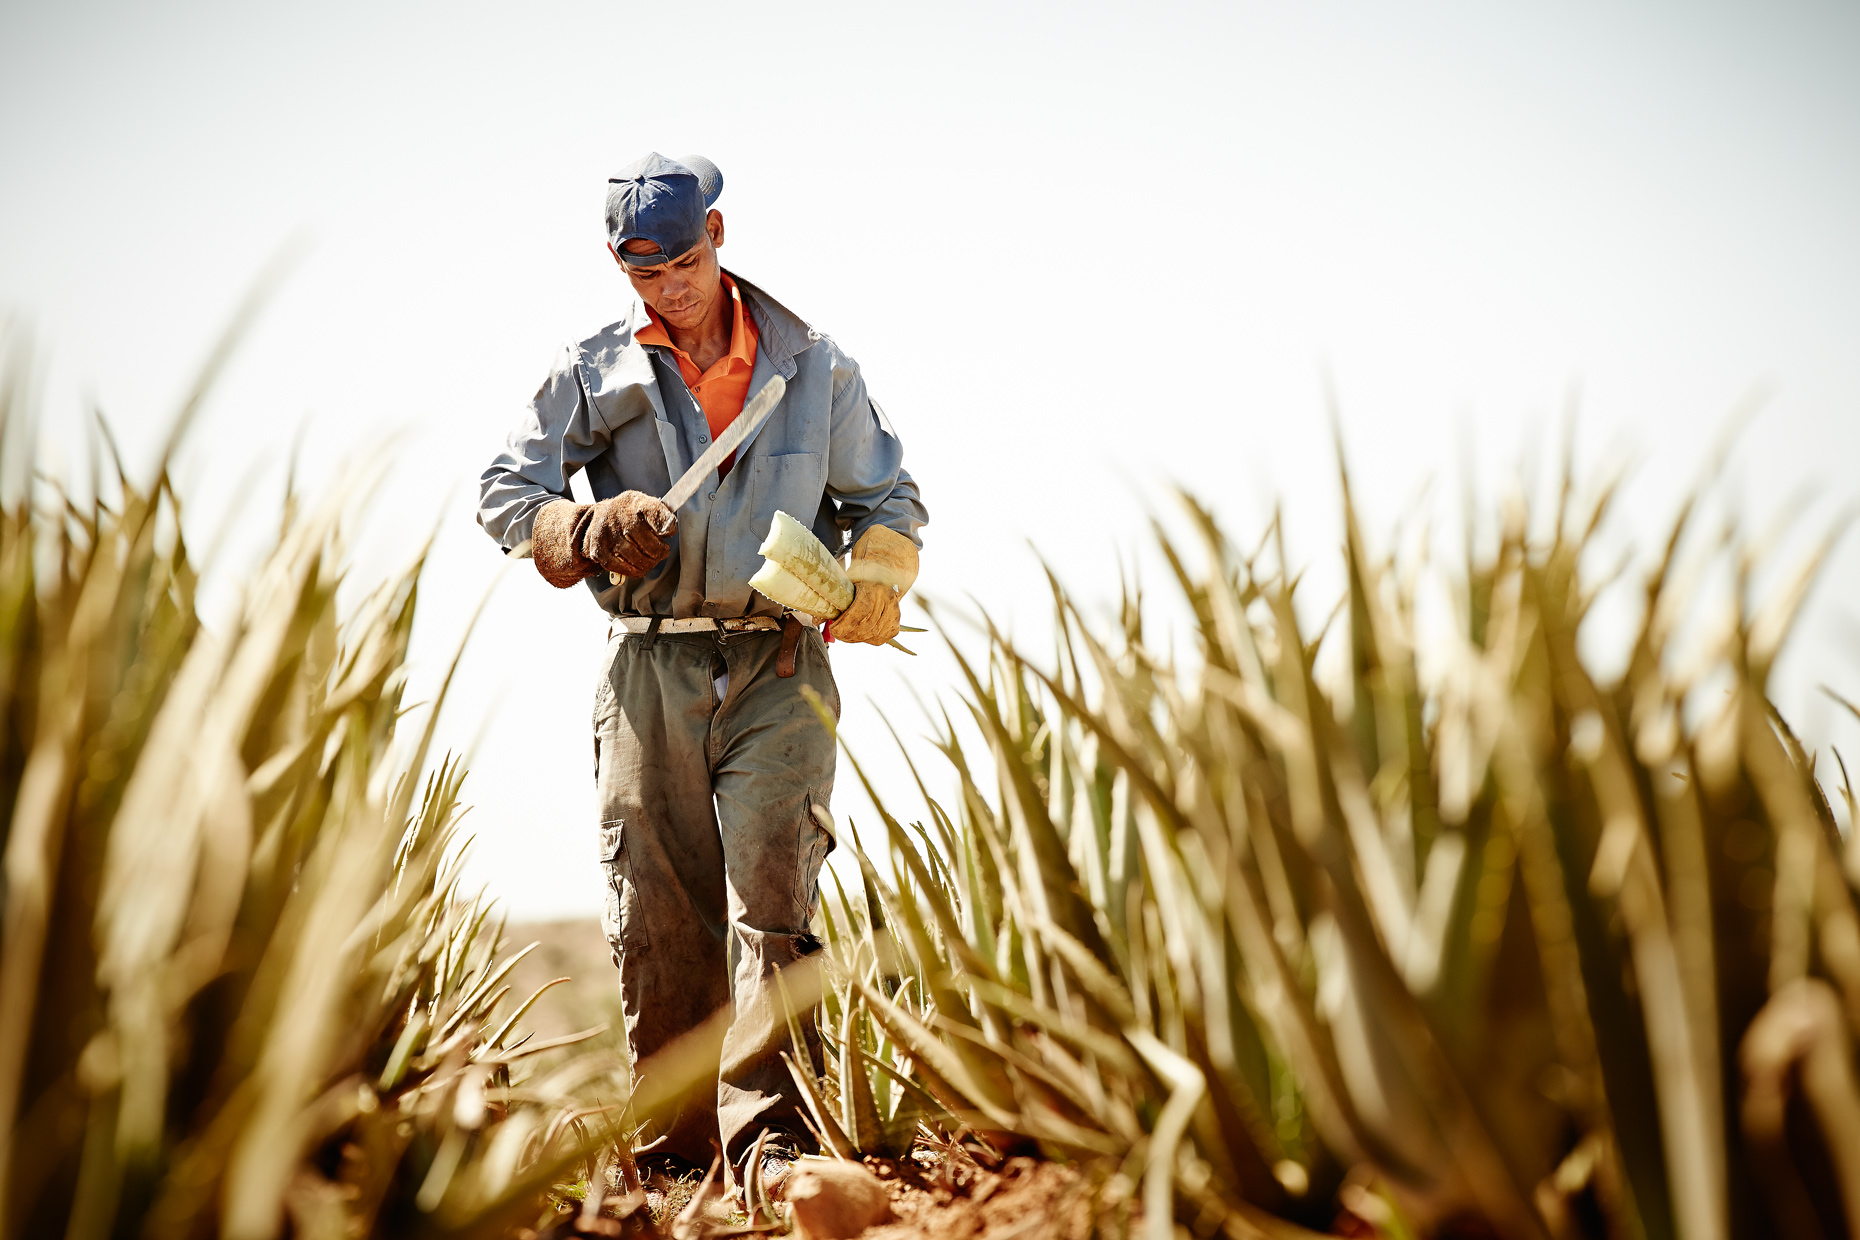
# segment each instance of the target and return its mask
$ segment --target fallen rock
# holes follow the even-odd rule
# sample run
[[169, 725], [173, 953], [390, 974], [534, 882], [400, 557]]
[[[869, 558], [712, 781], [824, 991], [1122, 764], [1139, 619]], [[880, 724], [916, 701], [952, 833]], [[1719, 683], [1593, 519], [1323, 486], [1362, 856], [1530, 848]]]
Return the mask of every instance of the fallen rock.
[[806, 1240], [848, 1240], [889, 1218], [889, 1192], [883, 1183], [863, 1166], [845, 1161], [809, 1158], [798, 1161], [783, 1183], [782, 1196], [791, 1204], [798, 1232]]

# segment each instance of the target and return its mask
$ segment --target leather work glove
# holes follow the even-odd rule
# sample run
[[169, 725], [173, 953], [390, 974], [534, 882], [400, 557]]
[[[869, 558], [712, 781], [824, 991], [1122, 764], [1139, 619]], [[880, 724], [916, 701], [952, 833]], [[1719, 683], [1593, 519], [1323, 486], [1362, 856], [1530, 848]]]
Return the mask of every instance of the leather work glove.
[[531, 554], [538, 572], [549, 585], [566, 589], [598, 571], [598, 566], [584, 555], [580, 548], [585, 525], [594, 505], [576, 503], [568, 500], [555, 500], [545, 505], [538, 513], [533, 524]]
[[658, 498], [638, 491], [628, 491], [593, 505], [580, 545], [581, 553], [603, 568], [631, 577], [643, 577], [670, 554], [670, 545], [664, 540], [677, 532], [677, 518], [673, 510]]
[[533, 525], [531, 553], [540, 575], [550, 584], [564, 589], [603, 569], [642, 578], [671, 551], [665, 540], [676, 532], [676, 515], [661, 500], [632, 490], [592, 505], [565, 500], [552, 501], [539, 512]]
[[898, 593], [889, 586], [874, 582], [856, 583], [854, 601], [831, 624], [831, 634], [836, 641], [883, 645], [900, 633], [901, 619]]
[[855, 584], [855, 598], [849, 607], [831, 623], [834, 640], [882, 645], [896, 637], [901, 625], [899, 602], [917, 578], [919, 563], [918, 549], [910, 539], [884, 526], [875, 525], [867, 529], [853, 547], [847, 575]]

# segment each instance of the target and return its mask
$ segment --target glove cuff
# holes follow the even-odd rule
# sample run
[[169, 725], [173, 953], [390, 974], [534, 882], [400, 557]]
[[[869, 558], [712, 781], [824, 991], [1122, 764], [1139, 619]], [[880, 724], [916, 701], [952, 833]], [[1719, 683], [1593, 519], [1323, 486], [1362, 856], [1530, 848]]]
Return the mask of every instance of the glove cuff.
[[558, 588], [567, 588], [578, 584], [586, 577], [597, 571], [598, 566], [580, 552], [581, 539], [591, 506], [557, 499], [545, 505], [535, 517], [532, 534], [532, 557], [539, 573], [546, 582]]
[[862, 534], [852, 549], [847, 575], [854, 583], [871, 582], [890, 586], [901, 595], [910, 589], [919, 573], [919, 551], [911, 539], [883, 525], [873, 525]]

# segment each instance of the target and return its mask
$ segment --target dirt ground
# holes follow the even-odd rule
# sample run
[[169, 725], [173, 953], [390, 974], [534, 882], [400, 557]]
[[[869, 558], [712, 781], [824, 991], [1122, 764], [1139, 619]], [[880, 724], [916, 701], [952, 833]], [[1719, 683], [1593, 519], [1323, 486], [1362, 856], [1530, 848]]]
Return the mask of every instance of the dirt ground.
[[867, 1230], [861, 1240], [1082, 1240], [1092, 1234], [1092, 1206], [1084, 1179], [1071, 1168], [1017, 1157], [994, 1173], [965, 1160], [949, 1163], [939, 1160], [927, 1166], [916, 1160], [895, 1164], [874, 1160], [867, 1164], [889, 1184], [893, 1221]]
[[[1072, 1168], [1016, 1157], [994, 1172], [961, 1157], [948, 1161], [935, 1151], [921, 1150], [911, 1158], [895, 1162], [870, 1158], [865, 1165], [888, 1187], [891, 1218], [862, 1232], [857, 1240], [1085, 1240], [1094, 1234], [1093, 1197], [1083, 1177]], [[793, 1234], [785, 1205], [776, 1205], [777, 1218], [750, 1222], [739, 1199], [712, 1197], [701, 1218], [680, 1217], [697, 1183], [654, 1181], [649, 1195], [626, 1196], [612, 1184], [599, 1217], [591, 1217], [570, 1202], [554, 1223], [539, 1232], [523, 1231], [521, 1240], [582, 1240], [593, 1237], [633, 1237], [637, 1240], [716, 1240], [760, 1234], [778, 1236]]]
[[[1076, 1169], [1018, 1157], [993, 1170], [982, 1166], [960, 1153], [950, 1158], [936, 1150], [922, 1149], [902, 1161], [869, 1160], [867, 1165], [888, 1186], [892, 1220], [867, 1230], [860, 1240], [1079, 1240], [1093, 1234], [1093, 1210], [1105, 1207]], [[606, 1022], [617, 1045], [621, 1023], [617, 976], [597, 919], [512, 924], [505, 937], [513, 950], [536, 940], [539, 947], [517, 965], [510, 980], [514, 994], [524, 997], [555, 977], [572, 979], [545, 994], [524, 1019], [538, 1038], [552, 1038]], [[652, 1209], [629, 1209], [615, 1196], [593, 1229], [582, 1231], [572, 1211], [539, 1234], [552, 1237], [670, 1234], [670, 1220], [690, 1197], [693, 1185], [671, 1185], [669, 1195], [655, 1195]], [[742, 1216], [720, 1203], [714, 1216], [692, 1230], [694, 1238], [754, 1234]]]

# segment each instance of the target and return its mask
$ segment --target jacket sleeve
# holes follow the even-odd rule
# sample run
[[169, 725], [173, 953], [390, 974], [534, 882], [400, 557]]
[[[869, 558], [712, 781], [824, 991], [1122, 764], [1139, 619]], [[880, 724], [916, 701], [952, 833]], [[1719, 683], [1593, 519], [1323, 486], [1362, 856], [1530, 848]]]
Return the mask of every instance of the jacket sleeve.
[[848, 523], [854, 543], [871, 525], [880, 524], [908, 537], [921, 548], [920, 529], [929, 519], [913, 477], [902, 467], [902, 443], [880, 406], [871, 400], [856, 362], [834, 348], [834, 381], [826, 493], [837, 505], [841, 522]]
[[608, 447], [609, 430], [596, 413], [582, 379], [577, 346], [568, 345], [558, 355], [555, 365], [501, 451], [481, 475], [478, 521], [508, 554], [530, 540], [536, 515], [549, 501], [570, 497], [569, 478]]

